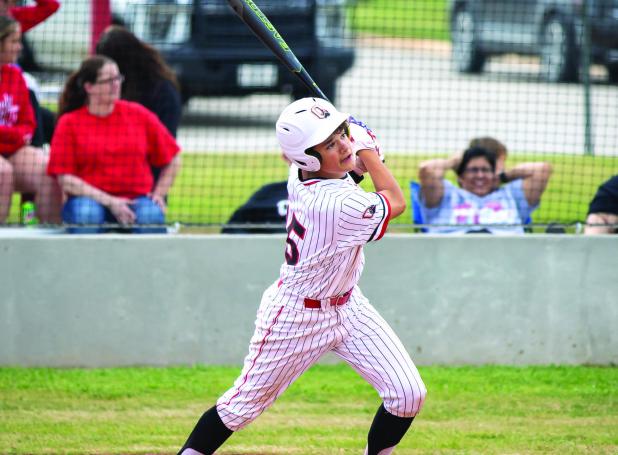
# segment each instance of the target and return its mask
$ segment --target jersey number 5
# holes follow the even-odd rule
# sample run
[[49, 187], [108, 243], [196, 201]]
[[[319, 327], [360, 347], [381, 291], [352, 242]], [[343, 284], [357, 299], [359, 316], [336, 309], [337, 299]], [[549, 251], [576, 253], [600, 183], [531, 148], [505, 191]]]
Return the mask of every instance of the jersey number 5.
[[286, 241], [287, 245], [285, 255], [287, 265], [296, 265], [299, 259], [299, 251], [296, 242], [292, 238], [293, 233], [302, 240], [305, 236], [306, 228], [301, 225], [296, 218], [294, 214], [292, 214], [292, 219], [290, 223], [287, 228], [288, 235]]

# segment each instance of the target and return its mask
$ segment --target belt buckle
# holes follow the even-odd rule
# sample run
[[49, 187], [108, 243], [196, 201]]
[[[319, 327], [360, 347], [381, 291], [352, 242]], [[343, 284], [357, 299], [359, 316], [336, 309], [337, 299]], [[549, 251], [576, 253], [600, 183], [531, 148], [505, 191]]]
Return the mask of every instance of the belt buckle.
[[351, 293], [351, 291], [349, 291], [339, 296], [331, 298], [330, 300], [330, 304], [334, 306], [337, 306], [345, 304], [348, 300]]

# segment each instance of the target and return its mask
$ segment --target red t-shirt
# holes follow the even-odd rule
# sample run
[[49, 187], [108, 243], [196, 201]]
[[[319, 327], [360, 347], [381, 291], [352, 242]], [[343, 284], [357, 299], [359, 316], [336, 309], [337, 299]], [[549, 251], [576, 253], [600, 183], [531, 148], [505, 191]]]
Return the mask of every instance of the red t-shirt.
[[9, 9], [9, 14], [21, 24], [21, 32], [24, 33], [38, 24], [57, 11], [60, 5], [57, 0], [36, 0], [36, 5], [32, 6], [27, 6], [13, 7]]
[[120, 100], [115, 105], [113, 112], [105, 117], [100, 117], [90, 114], [86, 106], [61, 116], [56, 127], [51, 145], [50, 158], [47, 171], [49, 175], [69, 174], [77, 176], [95, 187], [115, 196], [132, 198], [149, 194], [153, 185], [151, 166], [160, 167], [167, 165], [179, 151], [179, 147], [174, 139], [153, 113], [136, 103]]
[[11, 64], [5, 64], [0, 67], [0, 154], [5, 155], [10, 155], [28, 143], [31, 138], [36, 126], [36, 124], [29, 96], [28, 90], [20, 69], [16, 66]]

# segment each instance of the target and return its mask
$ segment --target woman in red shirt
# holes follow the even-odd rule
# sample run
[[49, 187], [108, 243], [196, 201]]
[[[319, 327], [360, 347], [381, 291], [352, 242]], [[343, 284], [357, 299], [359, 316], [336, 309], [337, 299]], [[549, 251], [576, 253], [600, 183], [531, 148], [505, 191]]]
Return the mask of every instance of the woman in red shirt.
[[[68, 78], [60, 99], [58, 123], [52, 141], [48, 174], [57, 177], [62, 188], [69, 197], [62, 211], [63, 222], [73, 225], [91, 225], [70, 227], [69, 232], [80, 233], [103, 232], [105, 223], [133, 226], [133, 232], [145, 233], [164, 232], [165, 197], [174, 180], [180, 165], [179, 148], [175, 140], [152, 112], [137, 103], [120, 100], [121, 86], [123, 79], [115, 62], [107, 57], [94, 56], [83, 61], [79, 69]], [[151, 166], [162, 168], [160, 175], [154, 187]], [[147, 227], [134, 225], [152, 225]]]
[[0, 224], [5, 222], [9, 212], [13, 192], [34, 193], [38, 216], [41, 221], [47, 223], [60, 223], [61, 192], [55, 180], [46, 175], [47, 158], [42, 149], [30, 146], [30, 142], [36, 125], [33, 114], [28, 91], [20, 69], [14, 64], [22, 48], [20, 26], [15, 20], [5, 16], [0, 16]]

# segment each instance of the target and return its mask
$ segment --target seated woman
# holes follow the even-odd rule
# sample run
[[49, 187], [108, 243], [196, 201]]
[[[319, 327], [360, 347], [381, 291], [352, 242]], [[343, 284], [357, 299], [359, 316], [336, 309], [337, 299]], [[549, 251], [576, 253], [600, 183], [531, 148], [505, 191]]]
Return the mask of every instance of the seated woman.
[[[455, 233], [484, 232], [498, 234], [523, 233], [523, 223], [538, 206], [541, 196], [547, 185], [551, 172], [550, 163], [540, 162], [523, 163], [496, 175], [496, 155], [482, 147], [471, 147], [464, 152], [447, 159], [434, 159], [420, 163], [419, 174], [421, 189], [421, 209], [425, 222], [431, 226], [426, 230], [430, 233]], [[443, 178], [448, 169], [454, 170], [458, 177], [459, 188]], [[500, 187], [496, 187], [496, 180], [506, 183]]]
[[29, 97], [29, 93], [20, 69], [14, 65], [21, 50], [21, 37], [20, 26], [15, 20], [5, 16], [0, 16], [0, 224], [5, 222], [10, 210], [12, 195], [15, 191], [22, 193], [34, 194], [37, 211], [36, 215], [43, 223], [59, 223], [62, 197], [60, 189], [55, 180], [46, 175], [47, 158], [42, 149], [32, 146], [31, 141], [36, 125]]
[[110, 58], [117, 63], [120, 71], [125, 78], [121, 92], [121, 98], [141, 104], [157, 115], [159, 119], [175, 138], [182, 112], [180, 87], [174, 72], [166, 63], [158, 50], [136, 37], [132, 32], [119, 25], [112, 25], [107, 28], [100, 37], [96, 47], [96, 53]]
[[[115, 62], [107, 57], [93, 56], [83, 61], [79, 69], [68, 78], [60, 99], [58, 124], [52, 141], [48, 174], [57, 176], [62, 188], [69, 197], [62, 211], [63, 222], [70, 224], [69, 232], [76, 233], [105, 232], [104, 224], [110, 223], [132, 228], [135, 233], [165, 232], [165, 197], [174, 180], [180, 165], [179, 148], [175, 140], [153, 113], [137, 103], [120, 100], [122, 77]], [[154, 188], [151, 166], [163, 168]]]

